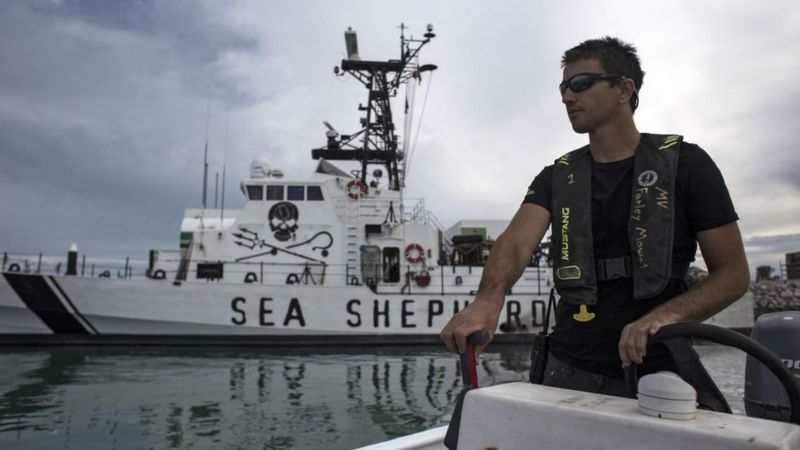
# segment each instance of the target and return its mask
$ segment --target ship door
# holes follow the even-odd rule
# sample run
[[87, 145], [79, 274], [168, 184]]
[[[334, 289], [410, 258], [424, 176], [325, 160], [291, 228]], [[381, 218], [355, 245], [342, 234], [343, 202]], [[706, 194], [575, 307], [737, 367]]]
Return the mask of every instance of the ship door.
[[384, 247], [382, 256], [383, 276], [383, 281], [395, 283], [400, 281], [400, 248], [396, 247]]

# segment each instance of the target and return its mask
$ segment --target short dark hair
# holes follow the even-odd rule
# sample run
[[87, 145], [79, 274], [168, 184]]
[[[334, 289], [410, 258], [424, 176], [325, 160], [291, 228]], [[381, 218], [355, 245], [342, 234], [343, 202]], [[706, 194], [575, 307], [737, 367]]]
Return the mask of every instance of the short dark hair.
[[571, 63], [587, 59], [598, 59], [606, 73], [618, 75], [632, 79], [635, 85], [636, 91], [630, 100], [631, 110], [635, 111], [638, 106], [638, 93], [641, 89], [643, 81], [644, 73], [641, 68], [636, 48], [632, 45], [614, 37], [607, 36], [602, 38], [587, 40], [568, 50], [564, 54], [561, 61], [562, 68]]

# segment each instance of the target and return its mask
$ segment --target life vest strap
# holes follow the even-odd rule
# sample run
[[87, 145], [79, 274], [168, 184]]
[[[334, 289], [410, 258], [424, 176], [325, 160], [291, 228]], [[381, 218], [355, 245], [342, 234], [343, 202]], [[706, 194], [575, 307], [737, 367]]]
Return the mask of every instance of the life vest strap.
[[[631, 255], [620, 256], [620, 257], [600, 259], [595, 260], [595, 267], [596, 277], [598, 281], [606, 281], [624, 278], [631, 278], [633, 275]], [[688, 274], [689, 263], [678, 261], [672, 261], [672, 274], [670, 278], [685, 279]]]

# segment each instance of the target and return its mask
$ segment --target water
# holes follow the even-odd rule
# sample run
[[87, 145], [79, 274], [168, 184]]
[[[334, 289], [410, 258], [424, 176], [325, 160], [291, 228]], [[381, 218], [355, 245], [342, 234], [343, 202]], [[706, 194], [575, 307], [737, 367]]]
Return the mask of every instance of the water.
[[[182, 448], [315, 449], [347, 449], [446, 424], [461, 385], [456, 358], [437, 347], [407, 347], [365, 348], [352, 351], [310, 349], [262, 350], [235, 348], [151, 348], [56, 347], [50, 348], [0, 350], [0, 448], [31, 449], [161, 449]], [[745, 358], [740, 351], [703, 343], [696, 347], [735, 411], [742, 414], [743, 377]], [[528, 348], [521, 346], [500, 346], [481, 355], [479, 375], [482, 386], [527, 379]]]

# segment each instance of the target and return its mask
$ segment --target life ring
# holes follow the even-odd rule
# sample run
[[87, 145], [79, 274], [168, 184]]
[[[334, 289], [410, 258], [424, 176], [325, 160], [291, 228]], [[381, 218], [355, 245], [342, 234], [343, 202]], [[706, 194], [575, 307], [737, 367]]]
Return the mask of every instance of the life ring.
[[414, 276], [414, 279], [416, 283], [419, 287], [424, 287], [422, 288], [429, 286], [430, 282], [431, 282], [431, 278], [430, 274], [426, 271], [423, 270]]
[[360, 179], [355, 179], [348, 182], [346, 186], [346, 191], [348, 196], [353, 199], [357, 199], [368, 194], [368, 186]]
[[248, 272], [245, 277], [244, 280], [245, 283], [253, 283], [257, 281], [257, 275], [253, 272]]
[[165, 271], [161, 269], [158, 269], [153, 272], [153, 278], [156, 279], [165, 279], [166, 277]]
[[421, 262], [425, 259], [425, 255], [423, 247], [419, 244], [413, 243], [407, 246], [404, 253], [405, 257], [409, 263], [415, 264]]
[[11, 263], [8, 268], [8, 272], [19, 272], [20, 270], [20, 266], [16, 263]]
[[98, 275], [99, 277], [108, 278], [110, 277], [110, 271], [108, 270], [106, 270], [104, 271]]

